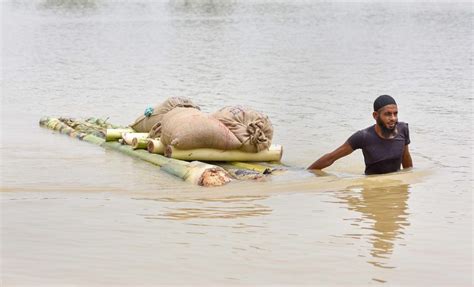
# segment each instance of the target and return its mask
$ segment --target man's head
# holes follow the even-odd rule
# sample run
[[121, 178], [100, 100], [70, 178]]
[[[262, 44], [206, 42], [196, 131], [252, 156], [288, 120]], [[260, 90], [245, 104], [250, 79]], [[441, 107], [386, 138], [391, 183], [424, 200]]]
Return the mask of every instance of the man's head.
[[391, 136], [396, 132], [396, 128], [398, 121], [398, 110], [397, 105], [395, 101], [391, 96], [387, 95], [381, 95], [375, 100], [373, 105], [374, 109], [373, 116], [381, 130], [383, 135], [387, 137]]

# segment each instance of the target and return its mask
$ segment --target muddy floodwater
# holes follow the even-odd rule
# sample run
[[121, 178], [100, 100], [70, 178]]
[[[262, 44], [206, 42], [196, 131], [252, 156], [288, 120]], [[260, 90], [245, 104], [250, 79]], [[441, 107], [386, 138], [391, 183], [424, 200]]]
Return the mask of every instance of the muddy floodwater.
[[[327, 286], [472, 286], [473, 98], [473, 3], [400, 2], [324, 3], [313, 1], [172, 1], [52, 0], [32, 1], [6, 0], [1, 2], [1, 237], [0, 286], [157, 286], [161, 285], [242, 286], [296, 285]], [[208, 114], [228, 105], [247, 105], [268, 114], [274, 128], [273, 142], [284, 147], [282, 162], [289, 168], [260, 182], [243, 181], [212, 189], [190, 185], [148, 163], [38, 127], [41, 116], [101, 117], [120, 125], [128, 125], [146, 109], [172, 96], [188, 96]], [[324, 175], [307, 172], [305, 168], [320, 156], [342, 144], [354, 132], [374, 124], [371, 114], [373, 100], [380, 94], [391, 94], [398, 102], [400, 121], [409, 123], [414, 170], [365, 177], [362, 153], [357, 151], [326, 169]]]

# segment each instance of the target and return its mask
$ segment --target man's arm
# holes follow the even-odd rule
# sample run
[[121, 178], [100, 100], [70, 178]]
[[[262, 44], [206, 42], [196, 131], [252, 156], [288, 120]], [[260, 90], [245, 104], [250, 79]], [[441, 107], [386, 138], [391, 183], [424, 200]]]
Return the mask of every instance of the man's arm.
[[402, 165], [404, 169], [413, 167], [413, 164], [412, 159], [410, 154], [408, 145], [405, 145], [405, 146], [402, 159]]
[[333, 151], [324, 155], [308, 167], [308, 169], [314, 169], [319, 170], [327, 167], [331, 165], [337, 160], [352, 153], [353, 151], [352, 147], [351, 146], [348, 142], [345, 142], [345, 143]]

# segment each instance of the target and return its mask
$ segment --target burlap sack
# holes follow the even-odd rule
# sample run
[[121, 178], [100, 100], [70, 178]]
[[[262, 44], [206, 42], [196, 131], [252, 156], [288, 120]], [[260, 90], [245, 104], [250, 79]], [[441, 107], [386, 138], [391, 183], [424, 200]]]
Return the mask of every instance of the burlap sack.
[[[199, 110], [200, 108], [189, 99], [181, 97], [173, 97], [169, 98], [161, 104], [155, 106], [149, 115], [142, 115], [135, 120], [136, 121], [129, 126], [137, 132], [150, 132], [150, 131], [154, 125], [161, 121], [163, 115], [177, 107], [193, 108]], [[159, 134], [152, 136], [155, 137], [159, 137]]]
[[248, 107], [236, 106], [232, 106], [228, 107], [225, 107], [211, 115], [224, 124], [238, 138], [242, 145], [241, 150], [248, 152], [258, 152], [269, 148], [270, 147], [273, 135], [273, 128], [271, 122], [267, 116]]
[[241, 145], [240, 141], [233, 134], [226, 126], [216, 119], [196, 109], [182, 108], [176, 108], [165, 114], [161, 122], [161, 135], [160, 140], [165, 146], [170, 145], [183, 150], [202, 148], [211, 148], [225, 150], [239, 149]]

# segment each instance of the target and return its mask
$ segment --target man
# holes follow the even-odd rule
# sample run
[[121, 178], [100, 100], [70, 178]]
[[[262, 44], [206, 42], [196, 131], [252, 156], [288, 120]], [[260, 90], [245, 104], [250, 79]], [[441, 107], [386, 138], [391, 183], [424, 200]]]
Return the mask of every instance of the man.
[[327, 167], [331, 165], [337, 160], [352, 153], [356, 149], [362, 149], [366, 166], [365, 170], [365, 174], [380, 174], [398, 171], [401, 164], [404, 169], [409, 168], [413, 166], [412, 160], [408, 146], [410, 142], [408, 124], [402, 122], [398, 122], [398, 109], [395, 100], [390, 96], [386, 95], [382, 95], [375, 100], [373, 105], [374, 109], [373, 114], [376, 124], [372, 126], [354, 133], [346, 142], [335, 150], [323, 156], [307, 168], [319, 170]]

